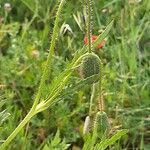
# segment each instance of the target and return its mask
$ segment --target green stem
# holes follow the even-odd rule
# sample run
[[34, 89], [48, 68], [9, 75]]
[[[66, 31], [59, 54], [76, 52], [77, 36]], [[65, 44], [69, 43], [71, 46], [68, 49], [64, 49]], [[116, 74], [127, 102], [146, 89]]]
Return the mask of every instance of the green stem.
[[45, 82], [48, 76], [49, 71], [51, 68], [51, 63], [52, 57], [54, 53], [54, 48], [56, 43], [56, 39], [58, 35], [59, 25], [58, 27], [59, 22], [62, 9], [65, 2], [65, 0], [61, 0], [56, 16], [56, 20], [55, 20], [53, 32], [52, 37], [50, 48], [49, 54], [48, 55], [46, 64], [44, 68], [43, 75], [42, 75], [40, 83], [37, 94], [34, 101], [33, 105], [31, 109], [24, 119], [22, 121], [17, 127], [5, 141], [0, 147], [0, 150], [6, 149], [5, 148], [15, 137], [26, 124], [37, 112], [36, 111], [36, 107], [38, 104], [41, 97], [43, 87], [45, 86]]
[[90, 100], [90, 104], [89, 111], [89, 116], [93, 115], [92, 114], [92, 110], [93, 102], [96, 96], [96, 84], [93, 84], [92, 88], [92, 92]]
[[87, 7], [88, 19], [87, 28], [88, 42], [89, 46], [88, 44], [89, 47], [88, 52], [91, 53], [92, 51], [92, 41], [91, 37], [92, 33], [91, 18], [92, 18], [91, 13], [91, 0], [87, 0]]
[[5, 141], [0, 147], [0, 150], [4, 150], [6, 147], [15, 137], [26, 124], [34, 115], [33, 111], [31, 110], [21, 122], [17, 127]]
[[8, 12], [6, 10], [5, 12], [4, 21], [4, 26], [7, 22], [8, 16]]
[[43, 87], [45, 86], [45, 82], [47, 78], [49, 72], [51, 68], [51, 63], [52, 57], [54, 53], [54, 49], [56, 42], [56, 40], [58, 35], [59, 25], [58, 27], [59, 22], [62, 9], [65, 2], [65, 0], [61, 0], [56, 16], [56, 19], [54, 25], [55, 23], [54, 27], [52, 37], [50, 48], [49, 54], [48, 55], [46, 64], [44, 68], [43, 74], [41, 79], [38, 91], [38, 95], [37, 93], [33, 106], [34, 109], [37, 105], [41, 96]]
[[98, 101], [99, 107], [98, 109], [101, 111], [103, 111], [103, 106], [102, 93], [102, 86], [103, 72], [103, 65], [101, 61], [100, 62], [101, 66], [99, 67], [101, 68], [100, 73], [99, 88], [99, 97]]

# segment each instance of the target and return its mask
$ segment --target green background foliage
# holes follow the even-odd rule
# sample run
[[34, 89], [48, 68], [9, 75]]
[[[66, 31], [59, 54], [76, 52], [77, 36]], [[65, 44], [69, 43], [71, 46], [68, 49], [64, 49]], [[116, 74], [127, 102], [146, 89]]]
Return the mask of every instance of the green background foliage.
[[[104, 92], [105, 110], [108, 114], [111, 124], [111, 134], [122, 128], [129, 129], [129, 133], [110, 148], [111, 149], [150, 149], [149, 139], [150, 129], [150, 118], [149, 114], [150, 110], [150, 97], [149, 93], [150, 89], [150, 54], [149, 50], [150, 46], [150, 24], [149, 20], [150, 4], [147, 0], [106, 0], [95, 0], [93, 10], [93, 35], [99, 35], [105, 28], [110, 21], [114, 18], [114, 24], [106, 40], [105, 46], [101, 49], [95, 49], [95, 53], [98, 54], [104, 63], [104, 82], [103, 86]], [[5, 0], [1, 0], [0, 3], [0, 120], [0, 142], [7, 138], [25, 116], [32, 106], [34, 94], [36, 94], [39, 83], [48, 52], [56, 12], [59, 4], [54, 0], [7, 0], [11, 5], [12, 9], [8, 13], [4, 8]], [[90, 92], [90, 87], [83, 84], [80, 88], [76, 88], [77, 84], [80, 79], [78, 70], [75, 70], [68, 84], [59, 97], [60, 101], [50, 109], [44, 111], [35, 116], [17, 136], [14, 141], [10, 144], [8, 149], [19, 150], [17, 149], [27, 150], [42, 149], [46, 150], [52, 148], [59, 150], [70, 148], [75, 150], [80, 149], [83, 145], [83, 138], [82, 131], [84, 120], [88, 113]], [[53, 79], [65, 69], [69, 61], [71, 61], [76, 51], [84, 46], [84, 37], [86, 33], [85, 28], [85, 9], [83, 6], [83, 1], [67, 0], [61, 15], [60, 30], [55, 49], [55, 55], [52, 60], [51, 78], [46, 82], [51, 83]], [[49, 89], [47, 86], [43, 91], [43, 96], [46, 96]], [[58, 144], [58, 147], [54, 147]]]

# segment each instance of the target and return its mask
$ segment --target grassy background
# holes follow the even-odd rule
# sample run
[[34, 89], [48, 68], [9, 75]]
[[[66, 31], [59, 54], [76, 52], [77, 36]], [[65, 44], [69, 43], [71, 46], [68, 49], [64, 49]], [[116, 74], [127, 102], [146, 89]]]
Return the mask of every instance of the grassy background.
[[[129, 134], [109, 149], [115, 150], [128, 149], [150, 149], [150, 118], [149, 114], [150, 110], [150, 97], [149, 93], [150, 89], [150, 36], [149, 21], [150, 3], [146, 0], [95, 0], [93, 11], [93, 34], [98, 35], [113, 18], [114, 20], [114, 25], [110, 33], [107, 38], [105, 46], [101, 49], [94, 51], [103, 59], [105, 76], [104, 79], [105, 83], [103, 88], [104, 90], [105, 110], [108, 114], [111, 124], [111, 134], [117, 130], [122, 128], [126, 128], [130, 130]], [[0, 115], [0, 140], [4, 140], [15, 128], [27, 113], [30, 109], [33, 103], [33, 97], [37, 89], [41, 75], [41, 71], [45, 62], [48, 51], [56, 12], [58, 4], [55, 0], [8, 0], [7, 2], [11, 4], [11, 9], [8, 13], [4, 8], [5, 0], [1, 0], [0, 3], [0, 105], [0, 111], [2, 115]], [[89, 92], [90, 88], [84, 86], [77, 90], [72, 90], [68, 88], [68, 94], [62, 94], [61, 101], [51, 108], [35, 116], [31, 121], [19, 134], [8, 148], [16, 150], [20, 149], [25, 150], [40, 149], [46, 144], [51, 145], [55, 142], [51, 142], [58, 128], [60, 131], [60, 136], [67, 143], [71, 144], [72, 149], [77, 150], [83, 145], [82, 132], [82, 127], [86, 116], [88, 112], [89, 98]], [[65, 69], [67, 62], [73, 58], [75, 52], [84, 45], [85, 27], [85, 11], [82, 1], [69, 0], [66, 4], [62, 13], [62, 19], [60, 25], [60, 32], [55, 50], [55, 55], [53, 58], [53, 68], [50, 81]], [[73, 85], [79, 80], [78, 72], [75, 71], [68, 84]]]

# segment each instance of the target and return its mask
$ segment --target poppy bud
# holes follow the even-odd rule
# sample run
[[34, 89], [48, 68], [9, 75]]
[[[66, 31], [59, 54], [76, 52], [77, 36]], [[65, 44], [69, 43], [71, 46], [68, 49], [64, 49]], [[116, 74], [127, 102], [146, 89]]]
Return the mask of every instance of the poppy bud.
[[5, 11], [10, 12], [12, 8], [10, 3], [5, 3], [4, 6]]
[[88, 134], [90, 130], [90, 124], [91, 126], [90, 117], [88, 116], [86, 116], [84, 124], [83, 133], [83, 135]]
[[108, 118], [106, 113], [104, 112], [99, 112], [101, 111], [97, 112], [94, 124], [94, 130], [93, 128], [94, 135], [95, 133], [97, 137], [101, 139], [103, 138], [101, 137], [107, 136], [107, 135], [109, 131], [109, 127], [110, 129]]
[[98, 82], [100, 78], [100, 61], [99, 57], [95, 54], [94, 53], [90, 53], [84, 57], [82, 61], [81, 68], [81, 76], [85, 79], [94, 75], [99, 75], [93, 79], [92, 83]]

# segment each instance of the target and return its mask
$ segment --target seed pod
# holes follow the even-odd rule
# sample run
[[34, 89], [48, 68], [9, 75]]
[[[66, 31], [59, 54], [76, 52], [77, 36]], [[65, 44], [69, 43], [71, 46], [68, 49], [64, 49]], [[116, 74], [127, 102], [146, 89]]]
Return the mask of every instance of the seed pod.
[[83, 133], [83, 135], [88, 134], [90, 130], [90, 124], [91, 126], [90, 117], [88, 116], [86, 116], [84, 124]]
[[84, 79], [85, 79], [94, 75], [98, 75], [96, 77], [95, 76], [91, 82], [94, 83], [98, 82], [100, 78], [100, 61], [99, 57], [95, 54], [94, 53], [90, 53], [84, 57], [82, 61], [81, 70], [81, 74]]
[[101, 138], [107, 136], [107, 135], [109, 131], [110, 126], [109, 123], [107, 115], [105, 112], [99, 112], [101, 111], [97, 112], [94, 124], [93, 134], [97, 135], [95, 136], [97, 137], [101, 139], [103, 139]]

